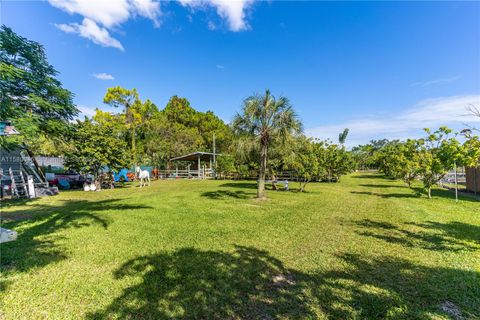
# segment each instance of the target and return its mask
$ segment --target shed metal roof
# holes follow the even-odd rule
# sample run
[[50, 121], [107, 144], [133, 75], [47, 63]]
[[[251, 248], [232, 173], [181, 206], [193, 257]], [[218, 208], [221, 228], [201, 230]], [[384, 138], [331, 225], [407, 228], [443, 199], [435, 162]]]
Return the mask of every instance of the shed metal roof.
[[177, 157], [170, 159], [172, 161], [198, 161], [199, 156], [202, 161], [209, 161], [215, 154], [215, 156], [219, 156], [221, 154], [206, 152], [195, 152], [188, 154]]

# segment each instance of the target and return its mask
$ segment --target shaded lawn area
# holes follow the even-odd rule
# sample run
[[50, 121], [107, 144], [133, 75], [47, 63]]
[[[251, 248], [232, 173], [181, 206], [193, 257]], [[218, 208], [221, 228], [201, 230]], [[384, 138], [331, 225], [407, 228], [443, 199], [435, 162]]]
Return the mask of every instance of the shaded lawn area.
[[155, 181], [150, 188], [129, 187], [99, 192], [67, 191], [55, 197], [3, 204], [3, 226], [20, 232], [17, 241], [1, 245], [0, 319], [143, 319], [198, 318], [234, 319], [331, 318], [338, 319], [361, 318], [423, 319], [480, 318], [480, 203], [465, 197], [457, 205], [449, 192], [437, 189], [431, 201], [398, 183], [374, 174], [353, 174], [334, 184], [309, 184], [306, 193], [268, 191], [268, 201], [255, 201], [255, 183], [247, 181]]

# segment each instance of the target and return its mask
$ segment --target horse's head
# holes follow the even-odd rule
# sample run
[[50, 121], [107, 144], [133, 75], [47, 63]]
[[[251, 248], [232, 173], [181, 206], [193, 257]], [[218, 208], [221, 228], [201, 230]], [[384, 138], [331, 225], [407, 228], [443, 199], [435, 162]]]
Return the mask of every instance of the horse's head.
[[140, 173], [141, 170], [139, 166], [136, 166], [135, 168], [135, 172], [138, 173]]

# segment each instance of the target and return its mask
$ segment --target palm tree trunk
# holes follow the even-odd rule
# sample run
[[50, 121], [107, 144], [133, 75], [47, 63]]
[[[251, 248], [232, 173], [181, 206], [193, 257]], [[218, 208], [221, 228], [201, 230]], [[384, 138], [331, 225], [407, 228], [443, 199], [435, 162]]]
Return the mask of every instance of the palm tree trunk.
[[266, 198], [265, 189], [265, 179], [267, 164], [267, 153], [268, 149], [267, 142], [263, 139], [262, 138], [261, 143], [260, 159], [259, 178], [257, 190], [257, 198], [264, 199]]

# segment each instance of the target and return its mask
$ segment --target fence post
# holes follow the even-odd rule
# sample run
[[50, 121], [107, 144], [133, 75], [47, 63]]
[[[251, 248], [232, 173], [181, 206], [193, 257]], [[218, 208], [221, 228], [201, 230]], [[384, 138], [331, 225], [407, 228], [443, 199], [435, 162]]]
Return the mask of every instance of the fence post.
[[457, 169], [456, 160], [454, 163], [454, 167], [455, 173], [454, 171], [455, 187], [455, 201], [458, 202], [458, 188], [457, 173]]

